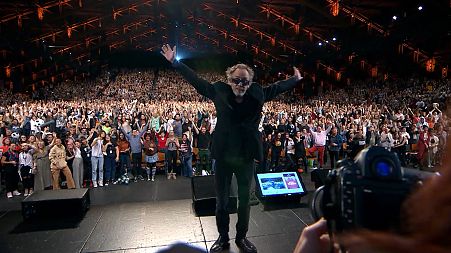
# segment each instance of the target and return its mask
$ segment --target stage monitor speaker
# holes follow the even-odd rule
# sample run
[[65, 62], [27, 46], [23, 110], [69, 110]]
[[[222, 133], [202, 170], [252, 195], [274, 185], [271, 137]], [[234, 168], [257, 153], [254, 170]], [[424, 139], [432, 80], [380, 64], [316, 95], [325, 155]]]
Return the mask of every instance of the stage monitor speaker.
[[22, 215], [25, 220], [31, 220], [35, 218], [54, 217], [58, 217], [62, 218], [67, 217], [83, 217], [90, 206], [90, 202], [89, 189], [64, 189], [60, 190], [50, 190], [36, 191], [22, 201]]
[[314, 182], [315, 186], [315, 188], [318, 188], [324, 185], [326, 181], [328, 175], [330, 171], [330, 169], [315, 169], [311, 171], [311, 181]]
[[[196, 215], [201, 216], [214, 215], [216, 206], [216, 197], [215, 190], [214, 175], [208, 175], [206, 176], [196, 176], [192, 177], [191, 181], [192, 191], [193, 207]], [[228, 208], [230, 213], [235, 213], [237, 210], [237, 185], [235, 176], [233, 176], [230, 191], [229, 203]]]

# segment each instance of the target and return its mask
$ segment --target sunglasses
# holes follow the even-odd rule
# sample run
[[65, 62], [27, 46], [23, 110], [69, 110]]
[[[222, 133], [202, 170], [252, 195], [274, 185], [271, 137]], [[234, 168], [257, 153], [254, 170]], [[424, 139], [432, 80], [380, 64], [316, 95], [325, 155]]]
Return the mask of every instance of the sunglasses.
[[250, 81], [244, 78], [233, 78], [231, 79], [232, 83], [233, 83], [237, 85], [243, 86], [246, 87], [244, 86], [248, 86], [250, 85]]

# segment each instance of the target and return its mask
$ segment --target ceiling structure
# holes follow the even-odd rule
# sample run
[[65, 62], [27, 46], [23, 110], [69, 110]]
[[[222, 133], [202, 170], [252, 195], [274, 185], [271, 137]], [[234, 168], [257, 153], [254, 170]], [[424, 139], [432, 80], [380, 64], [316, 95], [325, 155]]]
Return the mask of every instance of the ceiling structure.
[[361, 77], [388, 75], [428, 68], [429, 72], [447, 74], [451, 58], [451, 2], [443, 0], [421, 2], [406, 0], [290, 0], [286, 1], [278, 0], [209, 0], [129, 0], [125, 1], [111, 0], [27, 0], [0, 1], [0, 78], [7, 83], [19, 83], [23, 86], [34, 85], [43, 85], [86, 73], [89, 68], [105, 64], [109, 55], [117, 50], [134, 48], [152, 51], [158, 51], [162, 43], [176, 44], [181, 53], [188, 55], [209, 52], [240, 54], [250, 54], [254, 65], [269, 69], [279, 66], [297, 65], [314, 79], [329, 82], [342, 82], [357, 75]]

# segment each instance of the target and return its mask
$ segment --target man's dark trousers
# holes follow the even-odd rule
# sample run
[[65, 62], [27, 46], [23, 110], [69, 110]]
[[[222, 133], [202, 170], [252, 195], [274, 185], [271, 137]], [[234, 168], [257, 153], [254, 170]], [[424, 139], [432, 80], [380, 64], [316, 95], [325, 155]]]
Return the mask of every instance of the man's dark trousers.
[[216, 221], [219, 234], [227, 238], [229, 230], [230, 219], [228, 209], [227, 210], [233, 173], [236, 175], [238, 188], [238, 221], [236, 225], [236, 229], [237, 233], [236, 238], [240, 239], [246, 237], [249, 222], [250, 214], [249, 197], [250, 199], [250, 189], [252, 181], [252, 177], [254, 176], [254, 160], [252, 159], [234, 158], [236, 159], [229, 158], [225, 159], [221, 158], [216, 161], [215, 183], [216, 199]]
[[139, 153], [132, 153], [132, 173], [134, 177], [142, 176], [141, 169], [142, 154], [141, 152]]

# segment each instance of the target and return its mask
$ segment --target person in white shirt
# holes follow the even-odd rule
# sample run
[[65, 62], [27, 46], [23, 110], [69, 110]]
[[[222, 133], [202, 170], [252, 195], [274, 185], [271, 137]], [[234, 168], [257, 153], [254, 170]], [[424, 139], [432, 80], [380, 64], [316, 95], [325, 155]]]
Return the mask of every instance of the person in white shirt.
[[[436, 162], [436, 157], [438, 150], [439, 143], [439, 139], [435, 132], [434, 131], [430, 131], [430, 136], [428, 152], [428, 167], [430, 168], [434, 166]], [[431, 128], [430, 130], [432, 130]]]
[[[98, 185], [102, 187], [103, 185], [103, 172], [104, 162], [103, 145], [105, 136], [105, 132], [101, 131], [98, 137], [94, 139], [91, 145], [92, 150], [91, 151], [92, 176], [93, 187], [96, 188]], [[97, 170], [99, 176], [97, 182]]]
[[295, 155], [295, 144], [294, 140], [290, 137], [288, 133], [286, 133], [285, 140], [286, 156], [288, 163], [286, 166], [286, 170], [289, 171], [295, 171], [296, 169], [296, 165], [297, 163]]
[[210, 115], [209, 123], [210, 125], [210, 134], [212, 134], [215, 129], [217, 122], [217, 120], [216, 113], [212, 113], [214, 114]]
[[41, 132], [41, 130], [40, 126], [45, 123], [44, 122], [42, 119], [38, 118], [34, 115], [33, 115], [31, 120], [30, 121], [31, 128], [31, 132], [35, 134]]
[[81, 143], [79, 140], [75, 141], [74, 152], [74, 158], [72, 166], [73, 170], [73, 177], [76, 188], [80, 188], [82, 187], [84, 171], [83, 164], [83, 159], [81, 155], [81, 149], [80, 151], [81, 145]]
[[308, 149], [308, 153], [312, 154], [316, 151], [318, 151], [318, 156], [319, 168], [323, 168], [324, 161], [324, 157], [326, 141], [327, 134], [329, 133], [332, 128], [332, 126], [331, 122], [328, 122], [328, 128], [324, 131], [323, 131], [321, 126], [317, 126], [316, 130], [313, 128], [310, 129], [311, 131], [314, 143], [313, 147], [312, 147]]
[[21, 146], [21, 151], [19, 155], [19, 173], [21, 180], [23, 184], [24, 192], [24, 196], [27, 196], [33, 193], [33, 188], [34, 184], [33, 177], [33, 168], [32, 170], [33, 164], [33, 149], [29, 144], [25, 143], [24, 142]]
[[411, 135], [407, 132], [405, 127], [404, 126], [401, 130], [401, 136], [405, 138], [406, 138], [407, 142], [406, 144], [409, 144], [410, 136]]
[[387, 127], [385, 126], [384, 125], [383, 130], [380, 135], [380, 142], [379, 146], [383, 147], [388, 150], [390, 151], [391, 149], [394, 145], [394, 140], [392, 134], [389, 132]]
[[175, 120], [173, 118], [169, 118], [165, 126], [166, 132], [169, 133], [171, 131], [173, 131], [173, 124]]
[[434, 124], [435, 122], [436, 124], [441, 117], [442, 117], [442, 113], [440, 109], [438, 108], [438, 104], [434, 103], [433, 106], [433, 111], [432, 109], [429, 113], [430, 116], [432, 116]]

